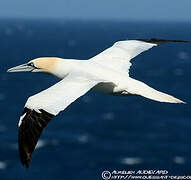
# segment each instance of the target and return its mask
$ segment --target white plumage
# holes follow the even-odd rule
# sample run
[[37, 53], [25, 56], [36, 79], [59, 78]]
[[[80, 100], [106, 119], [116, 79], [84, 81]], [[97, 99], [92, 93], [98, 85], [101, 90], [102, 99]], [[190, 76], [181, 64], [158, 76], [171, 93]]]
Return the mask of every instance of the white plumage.
[[117, 42], [111, 47], [101, 53], [90, 59], [85, 61], [81, 61], [72, 59], [71, 60], [58, 58], [37, 58], [25, 64], [9, 69], [8, 72], [17, 72], [21, 71], [30, 72], [42, 72], [49, 73], [62, 79], [62, 80], [51, 87], [37, 94], [32, 96], [27, 100], [23, 114], [20, 119], [19, 124], [19, 150], [22, 163], [28, 167], [37, 142], [44, 128], [51, 119], [77, 99], [91, 89], [104, 93], [123, 96], [130, 95], [138, 95], [161, 102], [178, 103], [184, 103], [184, 102], [172, 96], [158, 91], [139, 81], [129, 77], [129, 69], [131, 65], [130, 60], [144, 51], [163, 43], [170, 42], [187, 42], [189, 41], [169, 40], [148, 39], [150, 40], [130, 40]]
[[78, 98], [83, 95], [99, 82], [91, 80], [89, 80], [82, 77], [76, 77], [71, 74], [53, 86], [33, 96], [32, 96], [27, 100], [26, 105], [27, 108], [33, 109], [38, 111], [38, 109], [42, 109], [54, 115], [56, 115], [61, 111], [63, 110], [74, 101]]
[[101, 53], [91, 59], [96, 62], [116, 70], [122, 71], [129, 72], [130, 67], [131, 65], [130, 60], [141, 53], [153, 47], [153, 46], [157, 46], [157, 44], [149, 43], [147, 43], [143, 41], [131, 40], [127, 40], [129, 41], [121, 41], [117, 42], [111, 47], [107, 49]]

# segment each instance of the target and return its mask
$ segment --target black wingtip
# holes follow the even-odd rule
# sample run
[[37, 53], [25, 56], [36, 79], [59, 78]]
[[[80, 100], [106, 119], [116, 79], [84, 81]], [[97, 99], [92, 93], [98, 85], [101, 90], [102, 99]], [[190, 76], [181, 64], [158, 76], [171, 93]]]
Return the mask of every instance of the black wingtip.
[[21, 163], [27, 168], [29, 168], [29, 165], [32, 159], [32, 154], [35, 149], [37, 142], [41, 135], [44, 128], [45, 128], [52, 118], [56, 117], [55, 116], [41, 109], [39, 111], [41, 112], [37, 112], [34, 110], [32, 110], [25, 107], [23, 114], [24, 117], [21, 120], [19, 127], [18, 140], [19, 152]]
[[[26, 153], [27, 152], [24, 153], [23, 151], [23, 156], [22, 157], [20, 156], [21, 161], [22, 165], [26, 167], [28, 170], [29, 166], [29, 165], [32, 159], [32, 156], [31, 155]], [[21, 152], [20, 151], [20, 153], [21, 153]]]
[[29, 169], [29, 165], [31, 161], [31, 158], [30, 161], [22, 162], [21, 160], [22, 165], [26, 168]]
[[158, 45], [169, 42], [191, 42], [191, 40], [170, 40], [162, 39], [152, 38], [150, 39], [137, 39], [137, 40], [149, 43], [157, 44]]

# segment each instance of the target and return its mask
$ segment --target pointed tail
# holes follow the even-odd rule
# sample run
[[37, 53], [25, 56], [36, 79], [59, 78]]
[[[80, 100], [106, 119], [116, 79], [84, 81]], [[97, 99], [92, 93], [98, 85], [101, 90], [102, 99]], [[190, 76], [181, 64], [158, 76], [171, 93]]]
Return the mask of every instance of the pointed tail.
[[174, 97], [165, 93], [161, 92], [158, 91], [150, 87], [144, 83], [133, 79], [131, 79], [131, 88], [128, 88], [128, 92], [130, 92], [132, 94], [139, 95], [153, 100], [161, 102], [174, 103], [182, 103], [186, 104], [187, 103]]

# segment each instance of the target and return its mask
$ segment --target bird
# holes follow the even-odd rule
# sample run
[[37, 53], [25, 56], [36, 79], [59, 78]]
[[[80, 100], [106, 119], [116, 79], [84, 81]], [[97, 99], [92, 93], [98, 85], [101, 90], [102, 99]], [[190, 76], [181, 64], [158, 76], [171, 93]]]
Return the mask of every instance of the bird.
[[58, 83], [32, 96], [30, 96], [26, 102], [23, 113], [20, 117], [18, 125], [18, 146], [21, 163], [27, 168], [28, 168], [32, 158], [32, 154], [34, 151], [38, 141], [44, 129], [52, 119], [77, 99], [90, 90], [92, 90], [106, 94], [121, 96], [127, 96], [131, 95], [138, 96], [142, 96], [146, 98], [160, 102], [173, 103], [185, 103], [184, 101], [167, 94], [159, 91], [138, 80], [134, 79], [129, 76], [129, 70], [131, 66], [130, 60], [134, 59], [134, 57], [151, 48], [168, 42], [191, 42], [191, 41], [181, 40], [168, 40], [154, 38], [150, 39], [141, 39], [117, 41], [110, 47], [93, 57], [87, 60], [66, 59], [55, 57], [42, 57], [36, 58], [24, 64], [8, 69], [7, 72], [34, 72], [47, 73], [55, 76], [61, 79]]

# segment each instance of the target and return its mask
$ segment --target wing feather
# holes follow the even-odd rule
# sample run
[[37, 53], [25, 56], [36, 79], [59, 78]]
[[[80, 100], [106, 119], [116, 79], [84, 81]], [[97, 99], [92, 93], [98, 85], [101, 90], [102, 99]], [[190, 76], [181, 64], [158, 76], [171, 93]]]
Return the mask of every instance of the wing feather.
[[28, 167], [32, 157], [32, 154], [43, 131], [43, 130], [51, 120], [53, 118], [61, 111], [63, 110], [79, 97], [83, 95], [94, 86], [98, 83], [98, 82], [85, 79], [81, 78], [77, 78], [69, 75], [67, 77], [59, 82], [53, 86], [29, 98], [25, 106], [24, 111], [20, 119], [19, 124], [18, 141], [19, 151], [20, 157], [22, 164]]
[[92, 60], [97, 62], [98, 63], [106, 66], [116, 70], [124, 71], [129, 72], [130, 67], [131, 65], [130, 60], [141, 53], [153, 47], [153, 46], [157, 46], [157, 44], [149, 43], [137, 40], [128, 40], [126, 41], [120, 41], [116, 42], [113, 46], [109, 48], [92, 58]]
[[122, 71], [129, 72], [130, 67], [131, 65], [130, 60], [132, 59], [141, 53], [155, 46], [169, 42], [191, 42], [191, 41], [179, 40], [165, 40], [153, 38], [151, 39], [146, 39], [132, 40], [120, 41], [116, 42], [113, 46], [109, 48], [92, 58], [92, 60], [100, 64], [104, 65], [113, 69]]
[[20, 126], [19, 127], [18, 139], [19, 153], [22, 164], [26, 166], [28, 169], [32, 156], [32, 154], [43, 130], [54, 116], [54, 115], [51, 114], [43, 110], [40, 110], [40, 113], [37, 112], [33, 110], [29, 109], [25, 107], [24, 111], [25, 115], [22, 120], [22, 122]]

